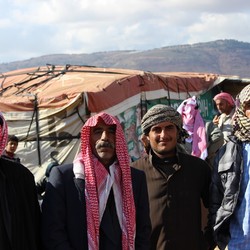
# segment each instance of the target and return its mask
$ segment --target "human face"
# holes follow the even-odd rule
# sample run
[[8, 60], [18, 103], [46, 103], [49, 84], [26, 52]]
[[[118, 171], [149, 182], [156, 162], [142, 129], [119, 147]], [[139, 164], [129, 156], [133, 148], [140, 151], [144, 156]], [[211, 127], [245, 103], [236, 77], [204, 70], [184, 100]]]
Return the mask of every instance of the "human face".
[[250, 120], [250, 100], [248, 101], [244, 104], [244, 110], [246, 117], [248, 117]]
[[222, 99], [217, 99], [215, 102], [216, 106], [218, 110], [221, 114], [225, 113], [226, 115], [230, 114], [233, 108], [226, 100]]
[[5, 150], [8, 152], [13, 153], [16, 151], [18, 144], [16, 141], [9, 141], [6, 146]]
[[90, 140], [91, 148], [93, 153], [105, 167], [107, 167], [111, 165], [114, 161], [116, 157], [115, 146], [115, 136], [116, 126], [114, 125], [107, 125], [102, 121], [104, 120], [99, 120], [96, 126], [91, 128], [90, 135]]
[[151, 128], [147, 137], [150, 143], [151, 148], [154, 152], [159, 158], [164, 158], [174, 156], [177, 142], [179, 134], [179, 132], [175, 124], [174, 124], [170, 122], [166, 121], [153, 126]]

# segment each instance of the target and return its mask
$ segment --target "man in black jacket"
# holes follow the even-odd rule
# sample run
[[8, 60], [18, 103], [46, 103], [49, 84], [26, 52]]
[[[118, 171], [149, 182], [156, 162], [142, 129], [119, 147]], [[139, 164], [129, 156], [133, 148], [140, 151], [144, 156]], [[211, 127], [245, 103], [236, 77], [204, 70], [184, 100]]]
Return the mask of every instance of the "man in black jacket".
[[[35, 184], [33, 175], [29, 170], [22, 165], [18, 163], [1, 157], [0, 160], [0, 250], [36, 250], [40, 249], [40, 224], [39, 226], [40, 218], [40, 210], [37, 197]], [[1, 155], [5, 147], [8, 135], [8, 130], [7, 125], [2, 114], [0, 112], [0, 153]]]
[[85, 249], [94, 250], [126, 250], [131, 249], [144, 250], [149, 249], [149, 240], [151, 229], [147, 189], [145, 174], [141, 171], [130, 167], [128, 152], [122, 128], [118, 120], [114, 117], [105, 113], [100, 113], [88, 119], [84, 125], [81, 132], [81, 150], [78, 156], [73, 163], [54, 167], [51, 172], [42, 205], [42, 236], [44, 249], [49, 250], [81, 250]]

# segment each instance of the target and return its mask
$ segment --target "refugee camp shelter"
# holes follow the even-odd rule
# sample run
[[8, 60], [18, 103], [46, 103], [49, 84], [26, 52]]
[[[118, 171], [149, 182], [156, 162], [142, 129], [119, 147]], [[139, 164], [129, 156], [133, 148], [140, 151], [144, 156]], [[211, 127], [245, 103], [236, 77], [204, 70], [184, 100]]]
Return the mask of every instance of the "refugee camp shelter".
[[158, 103], [162, 103], [177, 107], [184, 99], [196, 95], [200, 103], [199, 107], [205, 120], [211, 119], [214, 114], [212, 96], [230, 85], [242, 88], [246, 82], [236, 76], [221, 76], [210, 73], [160, 72], [143, 72], [145, 71], [67, 65], [63, 66], [47, 65], [42, 67], [17, 70], [5, 73], [0, 76], [0, 109], [8, 123], [9, 129], [9, 134], [15, 134], [20, 140], [17, 152], [23, 164], [32, 171], [37, 181], [42, 178], [49, 163], [56, 161], [60, 164], [72, 162], [79, 151], [80, 133], [82, 127], [87, 118], [96, 113], [104, 111], [117, 117], [122, 124], [126, 137], [131, 160], [139, 158], [143, 150], [139, 140], [141, 134], [140, 125], [141, 118], [148, 108]]

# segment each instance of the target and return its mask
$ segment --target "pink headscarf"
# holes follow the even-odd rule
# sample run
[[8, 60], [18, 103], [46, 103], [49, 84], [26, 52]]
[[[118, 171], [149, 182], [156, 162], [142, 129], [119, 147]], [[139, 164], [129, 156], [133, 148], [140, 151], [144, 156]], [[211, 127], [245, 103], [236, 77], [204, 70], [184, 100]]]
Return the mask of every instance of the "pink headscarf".
[[206, 159], [207, 155], [208, 155], [207, 150], [206, 133], [203, 119], [202, 118], [198, 109], [196, 98], [194, 95], [193, 97], [183, 101], [177, 110], [182, 116], [183, 122], [183, 128], [188, 132], [189, 136], [190, 137], [185, 140], [192, 142], [192, 152], [191, 154], [198, 157], [202, 159]]
[[214, 96], [213, 100], [215, 101], [219, 99], [222, 99], [226, 101], [233, 107], [235, 106], [235, 102], [233, 98], [229, 93], [223, 92], [221, 93], [220, 93], [215, 96]]
[[102, 164], [92, 154], [90, 142], [90, 134], [91, 128], [97, 125], [99, 119], [103, 120], [106, 125], [116, 125], [116, 154], [118, 162], [116, 166], [116, 183], [121, 186], [121, 191], [114, 195], [119, 195], [122, 202], [122, 223], [121, 227], [122, 231], [122, 245], [124, 250], [131, 250], [135, 248], [134, 244], [135, 234], [135, 206], [133, 196], [130, 165], [128, 152], [124, 135], [122, 128], [118, 120], [114, 117], [105, 113], [100, 113], [88, 119], [82, 128], [81, 133], [81, 151], [78, 157], [74, 162], [75, 166], [79, 165], [79, 161], [83, 169], [80, 169], [80, 174], [84, 175], [85, 183], [85, 190], [87, 221], [88, 243], [88, 248], [91, 250], [99, 249], [99, 229], [100, 225], [99, 210], [99, 200], [105, 188], [104, 183], [108, 172]]
[[8, 129], [7, 124], [4, 118], [2, 113], [0, 111], [0, 125], [1, 123], [0, 128], [0, 156], [2, 155], [5, 149], [8, 138]]

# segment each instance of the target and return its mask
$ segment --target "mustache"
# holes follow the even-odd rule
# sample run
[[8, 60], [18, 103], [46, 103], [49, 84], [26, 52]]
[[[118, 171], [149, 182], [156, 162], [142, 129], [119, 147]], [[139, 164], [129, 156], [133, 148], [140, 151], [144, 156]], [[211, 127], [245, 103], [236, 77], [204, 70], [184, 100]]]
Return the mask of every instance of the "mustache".
[[99, 148], [105, 147], [113, 149], [115, 148], [114, 144], [109, 142], [100, 142], [96, 145], [96, 149], [101, 149]]

